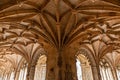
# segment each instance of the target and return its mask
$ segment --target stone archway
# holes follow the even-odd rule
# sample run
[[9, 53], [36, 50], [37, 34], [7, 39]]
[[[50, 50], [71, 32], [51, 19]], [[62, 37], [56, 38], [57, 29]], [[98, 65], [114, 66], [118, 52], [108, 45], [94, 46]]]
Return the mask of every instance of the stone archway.
[[34, 80], [35, 71], [36, 65], [40, 57], [40, 56], [45, 55], [47, 58], [45, 50], [42, 48], [40, 49], [39, 50], [37, 53], [35, 53], [32, 59], [31, 63], [28, 64], [27, 78], [27, 80]]
[[[80, 54], [78, 54], [76, 60], [78, 61], [76, 62], [76, 67], [77, 67], [77, 76], [78, 76], [78, 80], [93, 80], [93, 77], [92, 77], [93, 75], [92, 75], [91, 65], [90, 65], [90, 62], [88, 61], [87, 57], [85, 57], [84, 55]], [[81, 67], [81, 69], [80, 68]], [[79, 63], [79, 64], [78, 63]], [[81, 70], [81, 71], [80, 70]], [[81, 74], [81, 75], [80, 75]], [[89, 78], [88, 78], [89, 77]]]
[[77, 54], [80, 53], [87, 57], [90, 63], [92, 71], [93, 76], [93, 80], [101, 80], [100, 72], [99, 67], [96, 61], [95, 60], [94, 56], [92, 55], [92, 51], [88, 48], [86, 46], [82, 46], [79, 48], [79, 52], [76, 54], [79, 55]]
[[36, 66], [35, 71], [34, 80], [45, 80], [46, 76], [46, 65], [47, 57], [45, 55], [41, 55], [38, 60]]

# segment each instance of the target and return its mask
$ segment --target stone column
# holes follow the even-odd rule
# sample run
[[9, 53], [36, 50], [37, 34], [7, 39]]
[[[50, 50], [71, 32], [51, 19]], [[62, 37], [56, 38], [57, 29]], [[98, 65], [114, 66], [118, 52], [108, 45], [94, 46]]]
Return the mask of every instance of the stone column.
[[46, 80], [55, 80], [57, 75], [56, 73], [57, 71], [56, 62], [57, 64], [57, 53], [56, 55], [57, 51], [53, 48], [51, 48], [46, 52], [48, 52], [47, 56], [46, 69]]
[[18, 80], [20, 71], [16, 71], [15, 74], [15, 80]]
[[71, 72], [73, 79], [74, 80], [78, 80], [77, 77], [77, 73], [76, 60], [76, 56], [75, 55], [76, 53], [73, 49], [69, 48], [69, 51], [68, 49], [66, 53], [65, 53], [68, 58], [67, 58], [69, 65], [70, 63], [71, 68]]
[[26, 80], [34, 80], [35, 69], [36, 63], [33, 64], [32, 60], [31, 63], [28, 63], [27, 71]]
[[95, 66], [91, 66], [92, 71], [93, 75], [93, 80], [102, 80], [101, 77], [99, 65]]
[[28, 63], [27, 70], [26, 80], [29, 80], [30, 74], [29, 76], [30, 73], [31, 63]]
[[65, 50], [61, 50], [60, 54], [58, 56], [58, 66], [57, 64], [58, 68], [58, 78], [55, 80], [77, 80], [77, 76], [76, 63], [76, 59], [74, 55], [71, 54], [73, 54], [71, 50], [69, 49], [71, 48]]
[[35, 65], [32, 65], [30, 68], [30, 74], [29, 72], [30, 76], [29, 74], [29, 80], [34, 80], [35, 70]]
[[50, 54], [48, 54], [47, 67], [47, 76], [46, 80], [77, 80], [76, 64], [76, 60], [74, 56], [73, 55], [71, 56], [72, 53], [67, 48], [66, 52], [65, 50], [55, 50], [50, 52], [52, 52], [51, 55], [49, 51], [48, 53]]

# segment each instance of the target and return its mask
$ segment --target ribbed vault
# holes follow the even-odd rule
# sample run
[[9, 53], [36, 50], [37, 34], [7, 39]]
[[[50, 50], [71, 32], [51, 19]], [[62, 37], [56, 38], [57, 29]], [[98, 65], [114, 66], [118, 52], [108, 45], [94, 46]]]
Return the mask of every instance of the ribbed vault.
[[[3, 70], [10, 71], [11, 67], [16, 67], [20, 60], [20, 59], [24, 58], [28, 63], [32, 61], [34, 56], [40, 52], [44, 51], [44, 49], [48, 50], [48, 46], [50, 46], [58, 50], [58, 51], [69, 47], [77, 47], [74, 45], [78, 44], [77, 48], [81, 47], [87, 49], [93, 56], [96, 61], [96, 63], [99, 63], [100, 59], [104, 57], [105, 55], [111, 59], [110, 55], [106, 55], [107, 53], [114, 54], [114, 52], [119, 55], [120, 51], [119, 49], [120, 47], [120, 1], [118, 0], [4, 0], [0, 1], [0, 71], [3, 72], [5, 71]], [[119, 62], [119, 56], [116, 60]], [[20, 56], [22, 57], [17, 58], [15, 57]], [[9, 68], [7, 67], [5, 66], [9, 66]], [[10, 63], [9, 65], [7, 64]]]

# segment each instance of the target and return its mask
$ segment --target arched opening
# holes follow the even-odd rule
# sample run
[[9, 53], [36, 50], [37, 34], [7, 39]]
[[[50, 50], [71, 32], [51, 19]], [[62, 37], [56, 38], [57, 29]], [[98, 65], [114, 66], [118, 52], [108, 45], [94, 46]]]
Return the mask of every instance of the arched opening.
[[40, 56], [40, 58], [38, 60], [37, 65], [36, 63], [35, 73], [34, 80], [45, 80], [46, 74], [46, 61], [47, 59], [45, 55], [44, 55]]
[[104, 60], [106, 59], [102, 59], [100, 62], [99, 68], [100, 66], [100, 72], [102, 80], [114, 80], [112, 73], [111, 67], [110, 66], [108, 62], [106, 61]]
[[89, 61], [88, 60], [84, 55], [80, 54], [77, 56], [76, 62], [77, 74], [78, 80], [93, 80], [91, 67]]

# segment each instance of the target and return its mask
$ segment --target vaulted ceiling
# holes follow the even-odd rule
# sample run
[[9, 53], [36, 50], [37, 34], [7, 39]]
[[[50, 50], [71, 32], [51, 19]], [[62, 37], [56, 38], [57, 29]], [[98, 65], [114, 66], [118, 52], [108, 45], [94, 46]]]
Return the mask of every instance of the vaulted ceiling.
[[[6, 60], [5, 57], [8, 56], [14, 61], [15, 57], [16, 56], [9, 56], [14, 54], [18, 55], [18, 54], [22, 56], [28, 61], [32, 58], [29, 58], [34, 54], [37, 49], [43, 47], [41, 46], [50, 45], [56, 49], [60, 49], [65, 48], [69, 46], [74, 46], [74, 44], [84, 45], [88, 47], [92, 51], [95, 56], [95, 57], [99, 57], [100, 59], [104, 56], [105, 56], [106, 52], [110, 49], [109, 53], [114, 53], [114, 52], [118, 54], [120, 53], [119, 46], [120, 48], [120, 1], [118, 0], [0, 0], [0, 71], [2, 67], [6, 65], [2, 61]], [[12, 62], [9, 60], [7, 60], [8, 63]]]

